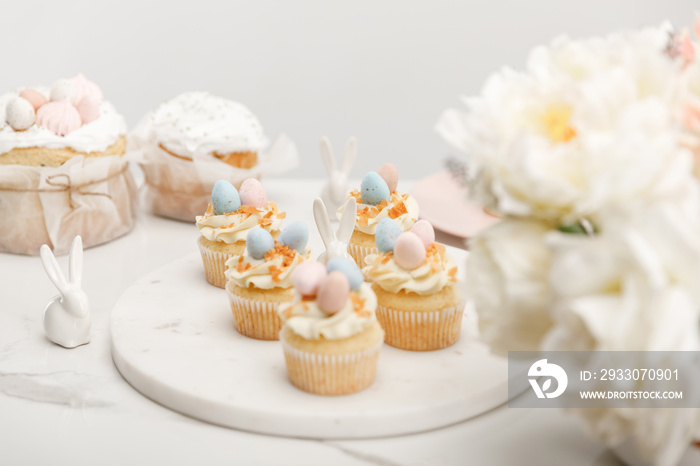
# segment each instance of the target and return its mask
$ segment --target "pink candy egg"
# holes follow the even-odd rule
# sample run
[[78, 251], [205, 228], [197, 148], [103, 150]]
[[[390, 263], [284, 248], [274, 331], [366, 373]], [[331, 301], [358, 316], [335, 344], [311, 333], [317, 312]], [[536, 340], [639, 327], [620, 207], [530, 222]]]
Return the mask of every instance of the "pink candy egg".
[[261, 208], [267, 207], [268, 203], [267, 197], [264, 188], [258, 180], [254, 178], [248, 178], [243, 181], [239, 190], [240, 199], [242, 204], [245, 205]]
[[39, 108], [36, 117], [39, 124], [50, 131], [59, 136], [64, 136], [80, 128], [82, 124], [82, 120], [78, 111], [67, 99], [55, 102], [49, 102]]
[[377, 172], [385, 181], [389, 188], [390, 192], [395, 192], [397, 188], [398, 184], [398, 172], [396, 168], [392, 163], [386, 163], [381, 166]]
[[36, 111], [40, 107], [47, 102], [47, 98], [41, 93], [32, 89], [25, 89], [18, 95], [21, 97], [30, 102]]
[[79, 102], [86, 97], [89, 97], [98, 104], [103, 101], [103, 94], [99, 86], [85, 77], [82, 73], [77, 73], [79, 74], [69, 80], [72, 84], [75, 91], [76, 102]]
[[423, 243], [426, 249], [435, 242], [435, 233], [434, 229], [432, 225], [428, 220], [423, 219], [418, 221], [411, 227], [410, 231], [419, 237]]
[[394, 259], [399, 266], [407, 270], [412, 270], [420, 266], [426, 260], [426, 249], [421, 239], [415, 234], [409, 231], [401, 234], [396, 241], [394, 248]]
[[349, 282], [345, 275], [340, 271], [336, 270], [327, 275], [318, 288], [316, 301], [321, 310], [328, 314], [333, 314], [341, 310], [346, 304], [348, 299], [350, 288]]
[[79, 102], [76, 106], [82, 120], [83, 124], [89, 123], [95, 120], [99, 117], [99, 102], [95, 100], [95, 98], [91, 96], [84, 96]]
[[294, 270], [292, 278], [295, 289], [304, 297], [313, 298], [316, 294], [320, 285], [325, 278], [327, 273], [325, 266], [321, 262], [307, 260], [302, 263]]

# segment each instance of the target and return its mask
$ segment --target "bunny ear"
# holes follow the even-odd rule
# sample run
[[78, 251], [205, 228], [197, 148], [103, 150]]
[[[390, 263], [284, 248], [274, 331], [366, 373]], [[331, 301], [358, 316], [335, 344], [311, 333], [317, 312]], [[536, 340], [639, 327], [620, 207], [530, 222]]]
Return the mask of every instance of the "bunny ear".
[[59, 291], [63, 293], [67, 285], [66, 281], [59, 267], [55, 257], [48, 245], [45, 244], [40, 247], [40, 254], [43, 267], [49, 278]]
[[323, 160], [326, 166], [326, 169], [331, 176], [336, 170], [335, 165], [334, 155], [332, 149], [331, 144], [328, 138], [324, 136], [321, 140], [321, 151]]
[[71, 282], [78, 285], [81, 285], [83, 257], [83, 249], [81, 236], [77, 235], [74, 239], [71, 246], [69, 264], [69, 278]]
[[339, 241], [343, 242], [344, 244], [348, 244], [352, 235], [355, 225], [357, 208], [355, 198], [351, 197], [346, 203], [341, 218], [337, 236]]
[[342, 163], [342, 171], [345, 175], [349, 175], [355, 161], [357, 152], [357, 137], [350, 137], [346, 143], [344, 155]]
[[335, 237], [326, 208], [323, 202], [319, 197], [314, 200], [313, 207], [314, 217], [318, 230], [327, 249], [333, 241]]

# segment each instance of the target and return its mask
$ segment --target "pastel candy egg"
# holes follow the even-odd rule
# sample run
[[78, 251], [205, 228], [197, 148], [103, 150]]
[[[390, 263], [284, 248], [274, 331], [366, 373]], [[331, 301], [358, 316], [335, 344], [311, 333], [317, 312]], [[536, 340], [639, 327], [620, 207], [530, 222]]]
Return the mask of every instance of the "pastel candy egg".
[[384, 180], [377, 172], [368, 172], [364, 177], [361, 183], [361, 199], [364, 204], [373, 205], [378, 205], [383, 200], [390, 201], [390, 192], [386, 182]]
[[397, 190], [398, 182], [398, 172], [396, 168], [392, 163], [386, 163], [381, 166], [377, 172], [382, 178], [386, 183], [388, 187], [390, 192], [394, 192]]
[[403, 233], [398, 237], [394, 247], [394, 259], [399, 266], [407, 270], [412, 270], [420, 266], [426, 260], [426, 249], [421, 239], [415, 234], [409, 231]]
[[262, 228], [257, 226], [250, 229], [246, 239], [246, 248], [250, 256], [254, 259], [263, 259], [266, 253], [275, 247], [275, 242], [270, 233]]
[[19, 95], [23, 98], [30, 102], [36, 111], [40, 107], [47, 102], [47, 98], [41, 93], [32, 89], [24, 89]]
[[76, 102], [79, 102], [86, 97], [89, 97], [98, 104], [103, 101], [103, 94], [99, 86], [85, 77], [82, 73], [77, 73], [79, 74], [69, 80], [72, 84], [75, 91], [75, 96]]
[[94, 97], [90, 96], [84, 96], [79, 102], [76, 107], [81, 117], [83, 123], [86, 124], [91, 122], [95, 120], [99, 117], [99, 104]]
[[31, 127], [35, 122], [35, 111], [33, 105], [27, 100], [21, 97], [16, 97], [8, 102], [6, 109], [6, 121], [15, 131], [22, 131]]
[[322, 311], [328, 314], [333, 314], [341, 310], [346, 304], [348, 299], [350, 288], [349, 282], [346, 276], [341, 272], [337, 270], [327, 275], [320, 285], [317, 291], [316, 300], [319, 307]]
[[215, 184], [212, 190], [212, 197], [211, 195], [213, 209], [215, 214], [218, 215], [235, 212], [240, 208], [241, 202], [239, 194], [235, 187], [229, 182], [225, 180], [218, 180]]
[[345, 275], [348, 280], [351, 289], [355, 290], [359, 289], [360, 285], [365, 281], [361, 269], [352, 261], [343, 257], [335, 257], [328, 261], [326, 265], [328, 272], [339, 271]]
[[327, 275], [326, 267], [322, 263], [315, 261], [304, 261], [296, 267], [292, 275], [293, 284], [296, 290], [303, 296], [308, 297], [312, 297], [316, 296], [318, 288]]
[[266, 208], [268, 204], [266, 193], [261, 183], [256, 178], [246, 178], [241, 185], [239, 191], [241, 203], [245, 205], [261, 208]]
[[380, 253], [386, 253], [393, 250], [397, 239], [402, 232], [402, 230], [396, 222], [389, 218], [384, 218], [378, 223], [375, 235], [375, 245]]
[[301, 221], [296, 221], [287, 226], [281, 233], [279, 237], [279, 241], [280, 243], [298, 251], [303, 252], [308, 242], [309, 234], [307, 225]]
[[36, 113], [36, 121], [43, 127], [59, 136], [64, 136], [78, 129], [82, 126], [82, 121], [77, 109], [67, 100], [60, 100], [62, 101], [49, 102], [41, 106]]
[[431, 223], [425, 219], [421, 219], [416, 222], [409, 231], [417, 235], [421, 240], [426, 248], [426, 249], [435, 242], [435, 232], [433, 227]]
[[76, 99], [77, 93], [74, 84], [70, 80], [66, 79], [61, 79], [54, 84], [51, 89], [49, 94], [50, 100], [56, 102], [56, 101], [67, 100], [74, 105], [76, 103]]

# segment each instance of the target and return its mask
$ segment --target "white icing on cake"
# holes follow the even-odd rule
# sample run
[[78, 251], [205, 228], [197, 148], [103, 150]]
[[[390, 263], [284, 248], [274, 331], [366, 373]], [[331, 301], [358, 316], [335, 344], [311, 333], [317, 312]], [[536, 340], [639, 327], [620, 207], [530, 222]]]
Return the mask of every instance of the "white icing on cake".
[[[100, 103], [98, 118], [65, 136], [59, 136], [37, 124], [24, 131], [14, 131], [6, 122], [6, 108], [9, 101], [18, 96], [24, 88], [0, 95], [0, 155], [16, 148], [41, 147], [51, 149], [71, 148], [76, 151], [85, 153], [103, 151], [115, 143], [119, 137], [126, 134], [127, 128], [124, 118], [118, 113], [111, 103], [104, 101]], [[31, 87], [48, 98], [50, 89]]]
[[159, 144], [173, 154], [192, 158], [208, 157], [214, 154], [225, 154], [233, 152], [259, 152], [267, 145], [261, 124], [249, 109], [242, 104], [201, 91], [182, 94], [163, 103], [144, 118], [134, 130], [134, 134], [137, 138]]

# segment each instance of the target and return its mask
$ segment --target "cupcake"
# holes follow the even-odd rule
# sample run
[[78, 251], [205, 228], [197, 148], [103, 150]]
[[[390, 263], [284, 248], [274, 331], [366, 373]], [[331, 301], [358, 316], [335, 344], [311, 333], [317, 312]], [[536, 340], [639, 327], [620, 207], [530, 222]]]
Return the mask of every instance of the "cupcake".
[[111, 103], [104, 100], [102, 90], [81, 73], [72, 78], [59, 80], [50, 88], [40, 87], [22, 88], [0, 96], [0, 215], [14, 220], [0, 226], [0, 252], [36, 254], [42, 244], [49, 244], [57, 254], [67, 252], [74, 237], [80, 234], [85, 247], [101, 244], [124, 234], [132, 228], [135, 216], [136, 188], [126, 160], [122, 157], [126, 147], [126, 122]]
[[366, 256], [365, 277], [371, 282], [378, 301], [377, 318], [385, 331], [387, 344], [404, 350], [421, 351], [437, 350], [452, 345], [459, 339], [465, 303], [456, 284], [457, 267], [447, 254], [443, 245], [434, 242], [435, 236], [432, 226], [425, 220], [417, 221], [409, 232], [403, 232], [391, 219], [383, 219], [378, 226], [376, 234], [376, 245], [379, 253]]
[[248, 337], [264, 340], [277, 340], [282, 324], [277, 312], [279, 304], [293, 301], [294, 296], [292, 278], [292, 272], [309, 258], [310, 252], [306, 247], [308, 240], [308, 227], [302, 222], [294, 222], [282, 231], [276, 243], [269, 232], [259, 227], [253, 227], [248, 234], [245, 254], [234, 256], [227, 261], [227, 280], [226, 289], [230, 302], [235, 326], [238, 332]]
[[253, 175], [241, 176], [258, 165], [261, 151], [268, 145], [258, 118], [245, 105], [205, 92], [187, 92], [165, 102], [143, 118], [131, 134], [130, 147], [144, 154], [143, 170], [145, 174], [152, 211], [157, 215], [189, 222], [206, 207], [209, 192], [217, 179], [224, 178], [238, 187], [242, 179]]
[[236, 255], [241, 255], [245, 252], [247, 234], [255, 227], [260, 227], [269, 232], [274, 239], [278, 237], [282, 221], [286, 214], [278, 211], [277, 205], [273, 201], [268, 202], [265, 191], [258, 180], [250, 178], [243, 182], [239, 191], [228, 181], [220, 180], [215, 184], [211, 194], [211, 201], [204, 215], [196, 217], [196, 224], [200, 234], [198, 241], [207, 280], [211, 284], [223, 289], [226, 284], [226, 261]]
[[362, 272], [350, 259], [334, 258], [325, 266], [319, 262], [306, 262], [298, 267], [293, 275], [295, 294], [293, 301], [279, 306], [279, 314], [284, 323], [280, 334], [289, 380], [297, 388], [310, 393], [324, 395], [343, 395], [358, 392], [371, 385], [375, 377], [378, 358], [384, 337], [384, 333], [376, 318], [377, 299], [369, 284], [363, 281]]
[[[355, 225], [348, 247], [348, 251], [360, 267], [365, 266], [364, 259], [368, 254], [378, 254], [375, 245], [375, 234], [379, 223], [384, 219], [391, 219], [403, 231], [408, 231], [418, 218], [419, 210], [416, 200], [408, 194], [397, 192], [398, 174], [394, 165], [386, 163], [376, 172], [370, 172], [365, 175], [361, 184], [361, 189], [351, 191], [348, 197], [354, 197], [357, 204], [357, 209]], [[345, 206], [341, 206], [338, 212], [339, 219]]]

